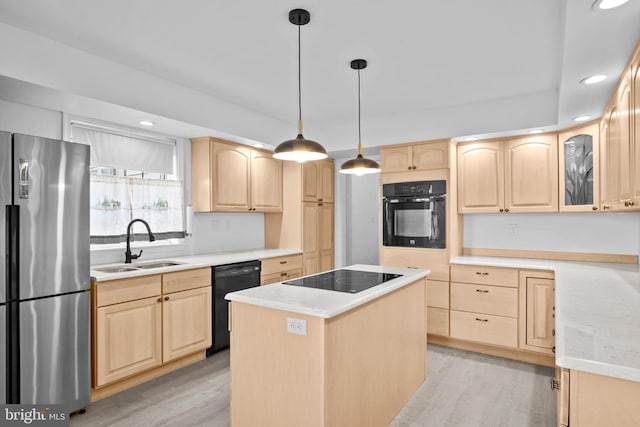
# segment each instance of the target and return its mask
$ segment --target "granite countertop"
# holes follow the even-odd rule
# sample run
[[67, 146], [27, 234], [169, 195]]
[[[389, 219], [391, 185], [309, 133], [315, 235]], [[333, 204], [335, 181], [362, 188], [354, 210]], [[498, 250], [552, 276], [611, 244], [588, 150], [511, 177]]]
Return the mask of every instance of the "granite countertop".
[[265, 286], [251, 288], [227, 294], [225, 298], [230, 301], [250, 304], [322, 318], [331, 318], [357, 307], [407, 285], [430, 274], [430, 270], [389, 267], [357, 264], [344, 268], [346, 269], [384, 273], [400, 274], [403, 276], [356, 293], [350, 293], [288, 285], [278, 283]]
[[640, 382], [640, 272], [638, 264], [623, 264], [580, 262], [490, 257], [464, 256], [452, 259], [450, 264], [462, 264], [517, 268], [550, 270], [555, 272], [555, 296], [556, 364], [561, 367]]
[[[191, 256], [171, 257], [166, 257], [159, 259], [144, 259], [127, 264], [120, 263], [99, 265], [91, 266], [90, 274], [93, 281], [103, 281], [129, 278], [191, 269], [205, 267], [270, 258], [289, 255], [302, 254], [302, 251], [297, 249], [256, 249], [254, 250], [227, 252], [220, 252], [208, 254], [200, 254]], [[152, 263], [153, 262], [171, 261], [179, 263], [178, 265], [149, 269], [144, 269], [113, 273], [107, 273], [96, 270], [96, 268], [103, 268], [116, 267], [125, 265], [134, 267], [138, 264]]]

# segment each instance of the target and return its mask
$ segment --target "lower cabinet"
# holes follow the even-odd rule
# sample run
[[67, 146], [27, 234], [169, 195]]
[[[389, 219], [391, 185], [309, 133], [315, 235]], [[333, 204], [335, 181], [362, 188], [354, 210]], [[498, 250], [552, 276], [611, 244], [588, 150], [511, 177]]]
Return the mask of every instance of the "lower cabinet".
[[445, 336], [449, 336], [449, 282], [432, 280], [427, 280], [427, 299], [426, 303], [427, 317], [427, 334], [431, 334]]
[[520, 271], [520, 309], [523, 314], [520, 320], [520, 337], [519, 348], [526, 350], [550, 354], [555, 353], [554, 304], [554, 292], [555, 282], [553, 278], [553, 273], [541, 271]]
[[637, 407], [640, 400], [640, 382], [632, 381], [565, 368], [557, 367], [555, 380], [552, 386], [557, 392], [557, 425], [563, 427], [636, 426], [640, 425], [640, 412]]
[[264, 259], [261, 260], [261, 285], [266, 285], [292, 279], [297, 278], [302, 276], [303, 257], [302, 254], [295, 255], [276, 257]]
[[[92, 312], [93, 388], [98, 389], [109, 386], [125, 379], [130, 381], [128, 386], [117, 385], [119, 391], [154, 377], [148, 373], [156, 369], [162, 369], [169, 364], [191, 355], [202, 352], [211, 345], [211, 268], [202, 268], [171, 273], [92, 283]], [[138, 381], [134, 380], [141, 372], [146, 376]]]

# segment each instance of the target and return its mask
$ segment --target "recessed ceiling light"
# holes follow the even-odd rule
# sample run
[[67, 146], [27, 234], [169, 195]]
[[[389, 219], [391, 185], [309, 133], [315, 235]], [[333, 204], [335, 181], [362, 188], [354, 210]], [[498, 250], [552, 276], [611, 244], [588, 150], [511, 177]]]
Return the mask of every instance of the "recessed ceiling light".
[[529, 134], [537, 134], [542, 133], [545, 131], [542, 129], [533, 129], [528, 131]]
[[608, 77], [605, 75], [595, 75], [588, 77], [581, 80], [580, 83], [584, 85], [589, 85], [598, 83], [603, 81]]
[[140, 125], [147, 126], [154, 126], [155, 124], [155, 122], [148, 120], [141, 120], [138, 122]]
[[260, 143], [255, 143], [254, 145], [253, 143], [253, 147], [260, 148], [264, 147], [264, 144]]
[[591, 119], [592, 116], [590, 115], [582, 115], [584, 116], [580, 116], [573, 118], [573, 121], [580, 122], [586, 121], [590, 119]]
[[472, 136], [474, 137], [468, 137], [463, 140], [465, 141], [473, 141], [478, 140], [478, 137]]
[[598, 0], [593, 4], [593, 8], [597, 10], [599, 9], [602, 10], [612, 9], [622, 5], [629, 1], [630, 0]]

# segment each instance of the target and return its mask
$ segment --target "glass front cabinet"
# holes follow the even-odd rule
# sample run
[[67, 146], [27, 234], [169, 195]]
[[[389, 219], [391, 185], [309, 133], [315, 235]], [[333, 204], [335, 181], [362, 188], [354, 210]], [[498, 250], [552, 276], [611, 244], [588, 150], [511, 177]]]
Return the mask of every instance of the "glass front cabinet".
[[559, 142], [559, 210], [563, 212], [596, 211], [600, 209], [599, 154], [599, 127], [597, 122], [582, 126], [573, 128], [558, 134]]

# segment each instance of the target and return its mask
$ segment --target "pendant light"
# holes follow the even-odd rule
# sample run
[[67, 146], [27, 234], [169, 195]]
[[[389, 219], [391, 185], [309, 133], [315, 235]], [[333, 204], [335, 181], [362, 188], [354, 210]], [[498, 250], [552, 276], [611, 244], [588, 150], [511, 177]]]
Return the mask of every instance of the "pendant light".
[[371, 159], [364, 158], [362, 154], [361, 133], [361, 111], [360, 88], [360, 70], [361, 70], [367, 67], [367, 61], [363, 59], [356, 59], [350, 62], [351, 68], [358, 71], [358, 153], [357, 157], [342, 164], [340, 172], [346, 174], [354, 174], [358, 176], [366, 174], [377, 173], [381, 172], [381, 167], [377, 162]]
[[319, 160], [327, 157], [327, 153], [322, 145], [314, 141], [306, 139], [302, 136], [303, 129], [302, 114], [301, 91], [301, 47], [300, 38], [301, 26], [310, 22], [310, 13], [303, 9], [294, 9], [289, 14], [289, 21], [293, 24], [298, 26], [298, 89], [299, 111], [298, 134], [295, 139], [284, 141], [276, 147], [273, 157], [278, 159], [302, 162], [310, 160]]

